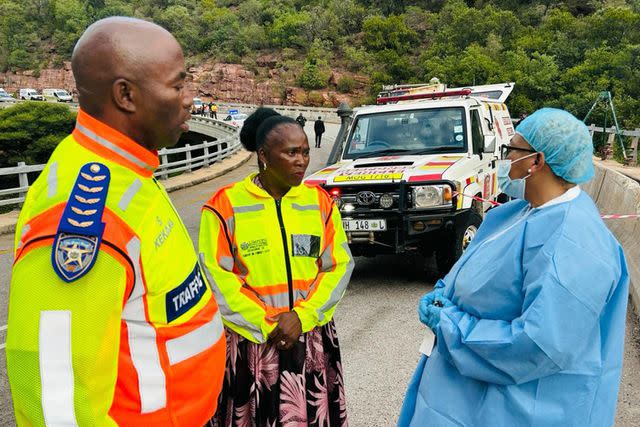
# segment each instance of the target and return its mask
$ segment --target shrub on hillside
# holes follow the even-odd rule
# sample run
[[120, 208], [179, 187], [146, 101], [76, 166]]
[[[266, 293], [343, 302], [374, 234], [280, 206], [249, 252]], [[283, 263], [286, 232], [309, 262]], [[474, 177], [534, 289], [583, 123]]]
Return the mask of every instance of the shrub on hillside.
[[352, 91], [356, 87], [357, 83], [354, 78], [353, 78], [349, 76], [342, 76], [338, 81], [336, 85], [338, 91], [342, 93], [347, 93]]
[[304, 65], [301, 73], [298, 79], [298, 84], [303, 88], [307, 90], [318, 89], [325, 87], [327, 81], [327, 77], [320, 69], [317, 64], [313, 61], [307, 61]]

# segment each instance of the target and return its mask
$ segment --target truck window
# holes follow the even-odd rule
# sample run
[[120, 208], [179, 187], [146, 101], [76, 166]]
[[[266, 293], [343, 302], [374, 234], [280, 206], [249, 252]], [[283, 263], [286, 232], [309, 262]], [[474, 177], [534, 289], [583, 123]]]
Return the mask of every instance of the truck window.
[[422, 154], [452, 152], [467, 152], [467, 137], [465, 129], [465, 109], [460, 107], [443, 107], [437, 108], [399, 111], [365, 114], [357, 116], [346, 144], [344, 158], [349, 159], [374, 156], [377, 152], [407, 154]]
[[474, 152], [475, 154], [482, 153], [484, 144], [484, 138], [483, 134], [482, 127], [478, 110], [473, 110], [471, 113], [471, 118], [472, 136]]

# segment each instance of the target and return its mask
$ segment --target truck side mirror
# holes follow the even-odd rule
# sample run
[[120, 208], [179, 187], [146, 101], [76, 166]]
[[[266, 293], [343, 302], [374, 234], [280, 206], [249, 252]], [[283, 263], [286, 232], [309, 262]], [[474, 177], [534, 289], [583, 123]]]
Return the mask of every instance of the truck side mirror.
[[494, 136], [485, 136], [484, 139], [484, 146], [483, 151], [486, 153], [492, 153], [495, 151], [496, 145], [496, 137]]
[[485, 117], [486, 123], [487, 121], [487, 126], [489, 130], [493, 130], [493, 124], [490, 119]]

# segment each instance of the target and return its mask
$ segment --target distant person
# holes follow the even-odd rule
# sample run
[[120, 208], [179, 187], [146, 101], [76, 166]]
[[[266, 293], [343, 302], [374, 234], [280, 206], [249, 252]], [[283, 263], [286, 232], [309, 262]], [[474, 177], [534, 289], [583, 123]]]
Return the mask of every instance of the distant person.
[[210, 106], [210, 117], [216, 119], [217, 121], [217, 115], [218, 107], [215, 103], [211, 103]]
[[153, 23], [131, 18], [106, 18], [91, 25], [78, 40], [72, 55], [72, 69], [79, 93], [79, 108], [75, 130], [59, 143], [38, 179], [30, 188], [18, 219], [14, 262], [10, 286], [6, 359], [17, 426], [202, 426], [215, 412], [224, 374], [225, 338], [218, 305], [199, 263], [192, 241], [162, 185], [152, 177], [159, 164], [157, 149], [175, 145], [182, 134], [188, 130], [192, 100], [184, 87], [186, 72], [181, 46], [169, 32]]
[[515, 200], [489, 211], [474, 239], [448, 274], [419, 303], [419, 318], [436, 335], [435, 347], [423, 345], [424, 353], [409, 387], [397, 426], [571, 426], [590, 427], [613, 426], [622, 368], [629, 275], [622, 247], [603, 222], [593, 201], [578, 185], [594, 177], [592, 138], [586, 125], [566, 111], [545, 107], [529, 116], [519, 124], [509, 145], [502, 146], [501, 159], [497, 164], [497, 180], [503, 192]]
[[321, 142], [322, 136], [325, 131], [325, 126], [320, 116], [319, 116], [317, 120], [314, 122], [315, 142], [315, 148], [320, 148], [321, 146]]
[[219, 189], [203, 207], [199, 239], [201, 259], [221, 307], [228, 343], [226, 373], [218, 411], [210, 426], [292, 426], [339, 427], [347, 425], [343, 370], [333, 314], [347, 287], [354, 265], [338, 208], [327, 193], [318, 187], [307, 186], [302, 181], [309, 162], [309, 146], [306, 134], [293, 119], [266, 108], [259, 108], [245, 120], [240, 135], [241, 142], [247, 150], [257, 153], [259, 170], [243, 180]]
[[207, 104], [203, 104], [202, 109], [202, 116], [206, 117], [208, 114], [209, 110], [209, 106]]
[[303, 128], [304, 128], [307, 120], [302, 114], [303, 113], [299, 113], [299, 115], [296, 119], [296, 122]]

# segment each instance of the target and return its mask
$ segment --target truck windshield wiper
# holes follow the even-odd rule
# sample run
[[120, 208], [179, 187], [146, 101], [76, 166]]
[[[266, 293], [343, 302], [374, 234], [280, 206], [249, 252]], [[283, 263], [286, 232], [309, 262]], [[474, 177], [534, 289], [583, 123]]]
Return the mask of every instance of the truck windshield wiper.
[[437, 147], [418, 149], [414, 150], [410, 150], [405, 154], [412, 155], [417, 155], [435, 153], [441, 152], [456, 151], [463, 150], [465, 147], [455, 146], [445, 146], [441, 147]]
[[382, 150], [364, 154], [356, 157], [357, 158], [365, 158], [376, 157], [391, 154], [400, 154], [408, 153], [413, 151], [415, 150], [401, 149], [385, 149], [383, 150]]

